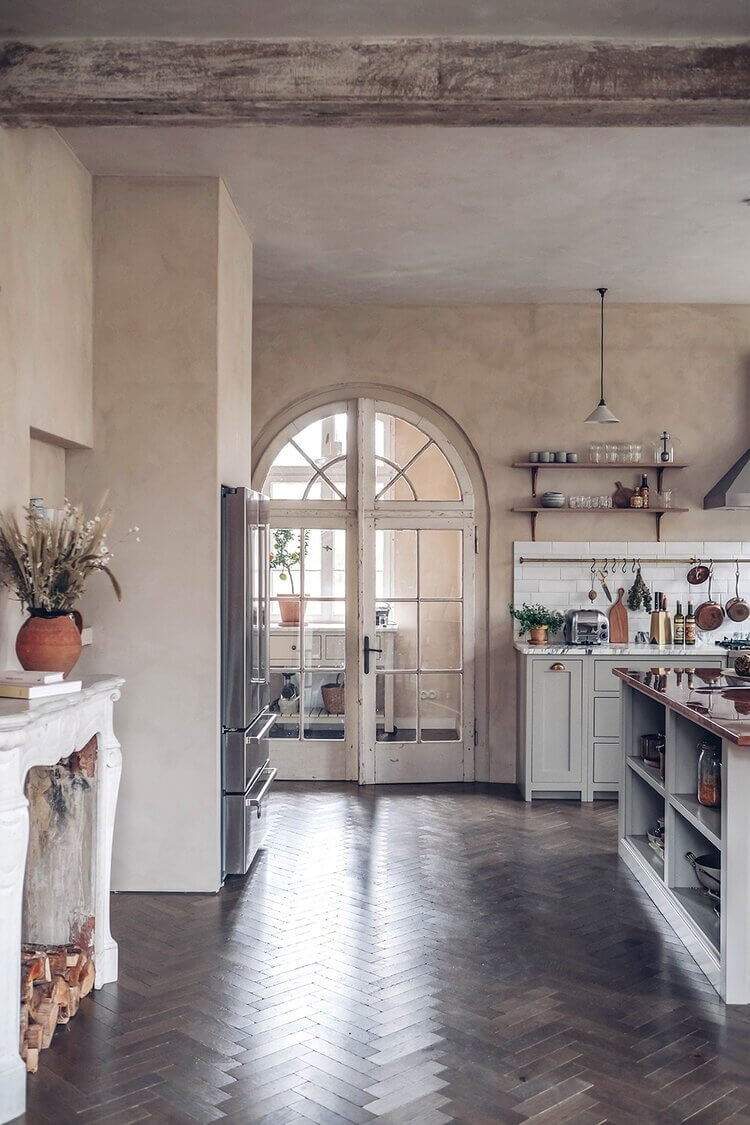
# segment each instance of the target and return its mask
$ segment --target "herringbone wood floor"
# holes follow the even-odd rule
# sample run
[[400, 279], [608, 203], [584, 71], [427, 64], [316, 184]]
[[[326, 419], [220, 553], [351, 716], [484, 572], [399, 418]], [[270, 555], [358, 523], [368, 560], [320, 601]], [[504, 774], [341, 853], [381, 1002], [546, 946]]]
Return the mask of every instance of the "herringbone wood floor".
[[726, 1008], [616, 856], [616, 807], [544, 802], [529, 808], [510, 795], [475, 787], [358, 789], [354, 786], [278, 785], [273, 840], [247, 880], [236, 880], [218, 896], [115, 896], [112, 928], [121, 945], [121, 980], [94, 995], [68, 1029], [62, 1027], [29, 1085], [29, 1123], [212, 1122], [416, 1125], [511, 1123], [709, 1123], [750, 1121], [750, 1015]]

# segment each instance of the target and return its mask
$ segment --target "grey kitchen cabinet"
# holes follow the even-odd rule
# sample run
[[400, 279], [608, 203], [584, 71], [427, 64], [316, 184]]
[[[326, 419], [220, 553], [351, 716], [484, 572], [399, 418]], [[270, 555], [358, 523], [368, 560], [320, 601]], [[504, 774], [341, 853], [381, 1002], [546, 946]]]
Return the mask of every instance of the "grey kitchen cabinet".
[[549, 795], [581, 792], [583, 782], [583, 748], [584, 716], [583, 683], [584, 662], [582, 657], [563, 659], [552, 656], [545, 659], [533, 659], [529, 661], [526, 688], [527, 699], [535, 705], [525, 707], [524, 735], [528, 746], [529, 785]]
[[655, 653], [600, 656], [595, 653], [570, 651], [559, 655], [547, 652], [528, 654], [517, 652], [518, 670], [518, 747], [517, 778], [524, 799], [561, 796], [588, 800], [617, 797], [620, 781], [620, 681], [612, 674], [615, 667], [625, 666], [633, 668], [698, 666], [722, 668], [726, 657], [700, 651], [690, 656]]

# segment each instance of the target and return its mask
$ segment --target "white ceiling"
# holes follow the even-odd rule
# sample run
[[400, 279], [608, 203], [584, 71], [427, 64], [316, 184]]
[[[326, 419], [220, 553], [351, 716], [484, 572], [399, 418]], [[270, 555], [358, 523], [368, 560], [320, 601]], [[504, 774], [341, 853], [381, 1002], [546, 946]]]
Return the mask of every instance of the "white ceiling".
[[0, 35], [63, 36], [293, 37], [442, 35], [535, 36], [598, 36], [630, 38], [746, 37], [750, 32], [749, 0], [0, 0]]
[[750, 128], [464, 129], [421, 126], [394, 128], [92, 128], [67, 131], [63, 134], [88, 169], [97, 174], [214, 175], [223, 177], [254, 239], [257, 300], [284, 303], [472, 304], [502, 302], [591, 301], [594, 287], [608, 285], [612, 301], [750, 303], [750, 206], [740, 201], [750, 195]]

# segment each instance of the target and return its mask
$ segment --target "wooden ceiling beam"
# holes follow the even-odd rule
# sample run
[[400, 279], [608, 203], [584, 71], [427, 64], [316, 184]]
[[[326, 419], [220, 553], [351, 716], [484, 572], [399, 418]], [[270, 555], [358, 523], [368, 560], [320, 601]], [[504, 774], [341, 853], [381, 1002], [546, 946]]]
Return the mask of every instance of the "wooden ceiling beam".
[[11, 125], [95, 126], [100, 125], [396, 125], [429, 124], [457, 126], [518, 125], [609, 126], [750, 125], [750, 43], [626, 43], [614, 41], [533, 41], [430, 39], [409, 38], [388, 40], [66, 40], [36, 43], [0, 42], [0, 122]]

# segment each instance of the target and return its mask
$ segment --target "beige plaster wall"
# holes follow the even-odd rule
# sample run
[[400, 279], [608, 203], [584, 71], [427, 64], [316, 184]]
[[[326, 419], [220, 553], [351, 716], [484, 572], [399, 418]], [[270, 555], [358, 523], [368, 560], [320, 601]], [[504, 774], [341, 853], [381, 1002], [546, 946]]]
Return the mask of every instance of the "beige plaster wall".
[[252, 247], [243, 223], [223, 182], [219, 182], [218, 213], [217, 359], [218, 365], [218, 477], [222, 484], [246, 485], [250, 482], [251, 384], [252, 352]]
[[[54, 129], [20, 130], [0, 128], [0, 391], [0, 507], [21, 507], [31, 495], [32, 455], [29, 436], [32, 429], [51, 435], [59, 445], [89, 445], [92, 440], [92, 179]], [[0, 667], [15, 665], [13, 648], [20, 617], [17, 607], [0, 593]]]
[[69, 455], [70, 490], [90, 501], [108, 484], [119, 532], [138, 524], [141, 541], [118, 548], [115, 569], [125, 589], [119, 606], [106, 584], [92, 584], [83, 615], [96, 624], [96, 643], [83, 661], [121, 672], [128, 681], [117, 711], [117, 730], [123, 746], [124, 764], [113, 859], [113, 886], [118, 889], [215, 891], [220, 879], [219, 657], [219, 475], [225, 471], [241, 479], [249, 456], [249, 412], [237, 414], [249, 400], [248, 306], [250, 301], [249, 242], [217, 180], [157, 180], [106, 178], [95, 180], [95, 452]]
[[[399, 308], [368, 306], [321, 308], [259, 306], [255, 311], [253, 401], [254, 434], [267, 425], [279, 410], [315, 390], [367, 383], [413, 392], [433, 402], [455, 419], [478, 454], [486, 480], [490, 507], [489, 562], [490, 691], [489, 777], [496, 781], [513, 780], [515, 744], [515, 679], [507, 605], [511, 595], [513, 540], [530, 538], [528, 519], [507, 510], [528, 498], [529, 477], [508, 465], [532, 449], [587, 449], [588, 441], [605, 435], [582, 422], [598, 399], [598, 311], [593, 297], [591, 306], [514, 306], [443, 308]], [[676, 502], [695, 510], [663, 521], [663, 537], [673, 540], [750, 540], [750, 513], [703, 512], [701, 498], [750, 443], [750, 306], [612, 306], [607, 313], [607, 400], [623, 424], [606, 429], [611, 440], [656, 436], [665, 426], [676, 439], [679, 458], [691, 467], [672, 476]], [[626, 526], [611, 516], [544, 516], [539, 523], [540, 538], [564, 540], [651, 539], [655, 533], [651, 516], [636, 516]], [[577, 471], [575, 476], [542, 478], [543, 486], [598, 493], [612, 482], [609, 475]]]
[[63, 507], [66, 493], [66, 453], [65, 448], [47, 441], [31, 438], [30, 443], [30, 477], [29, 490], [30, 496], [44, 499], [48, 507]]

